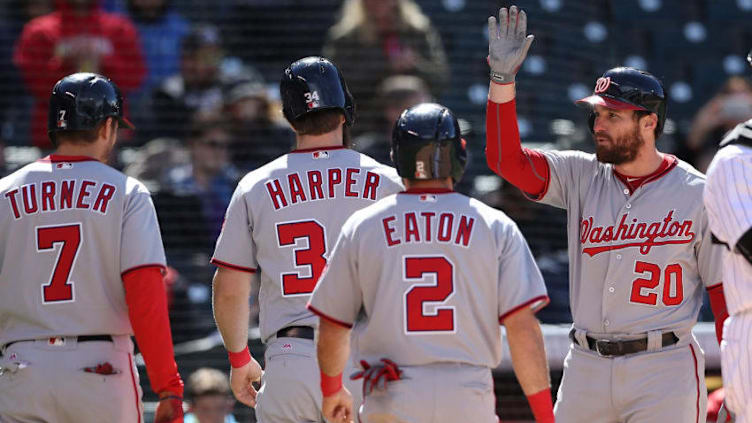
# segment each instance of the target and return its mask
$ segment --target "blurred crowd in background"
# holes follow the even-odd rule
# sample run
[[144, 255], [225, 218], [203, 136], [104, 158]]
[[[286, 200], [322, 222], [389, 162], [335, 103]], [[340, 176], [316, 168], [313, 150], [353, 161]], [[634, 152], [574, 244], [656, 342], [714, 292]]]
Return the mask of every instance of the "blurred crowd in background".
[[[470, 155], [470, 166], [457, 189], [507, 212], [522, 228], [546, 280], [553, 303], [538, 315], [544, 323], [569, 322], [565, 212], [530, 202], [486, 169], [484, 122], [488, 80], [486, 19], [509, 1], [482, 0], [0, 0], [0, 177], [50, 152], [52, 147], [46, 135], [47, 103], [53, 83], [68, 73], [82, 71], [100, 72], [114, 80], [126, 95], [127, 115], [138, 129], [123, 132], [112, 165], [145, 182], [153, 193], [169, 263], [170, 311], [176, 344], [212, 334], [210, 255], [236, 182], [246, 173], [294, 148], [294, 135], [281, 116], [277, 83], [286, 65], [306, 55], [325, 55], [340, 67], [357, 102], [357, 119], [353, 128], [354, 148], [388, 164], [392, 125], [404, 108], [424, 101], [440, 101], [460, 116]], [[752, 82], [744, 59], [752, 44], [752, 0], [521, 0], [516, 2], [529, 15], [529, 31], [536, 39], [518, 77], [518, 114], [522, 141], [532, 147], [593, 151], [583, 112], [572, 104], [591, 90], [596, 78], [609, 67], [626, 65], [648, 70], [662, 79], [669, 95], [668, 118], [659, 147], [704, 171], [725, 131], [752, 116]]]

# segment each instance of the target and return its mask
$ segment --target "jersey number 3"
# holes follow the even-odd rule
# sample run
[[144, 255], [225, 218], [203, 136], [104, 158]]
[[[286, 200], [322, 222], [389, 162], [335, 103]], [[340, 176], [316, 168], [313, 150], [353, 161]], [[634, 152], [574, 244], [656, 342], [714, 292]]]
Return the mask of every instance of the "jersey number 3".
[[42, 297], [44, 303], [51, 303], [68, 302], [74, 300], [73, 282], [69, 280], [70, 274], [78, 253], [81, 242], [81, 223], [58, 226], [36, 227], [37, 252], [45, 252], [55, 249], [56, 244], [62, 244], [49, 282], [42, 286]]
[[[404, 294], [405, 326], [405, 332], [409, 334], [444, 332], [454, 332], [456, 328], [455, 321], [455, 311], [453, 306], [436, 307], [435, 312], [430, 314], [425, 313], [426, 303], [440, 304], [446, 302], [454, 292], [454, 274], [453, 265], [447, 258], [438, 256], [420, 256], [416, 257], [404, 257], [403, 276], [407, 282], [417, 282]], [[434, 275], [435, 283], [425, 283], [426, 275]]]
[[295, 222], [281, 223], [277, 225], [277, 234], [280, 247], [295, 246], [298, 240], [305, 239], [308, 245], [303, 247], [294, 248], [294, 263], [296, 267], [308, 267], [310, 276], [301, 276], [301, 272], [285, 273], [281, 274], [282, 284], [282, 294], [286, 296], [308, 294], [312, 292], [327, 262], [325, 257], [326, 251], [326, 239], [324, 226], [313, 220]]

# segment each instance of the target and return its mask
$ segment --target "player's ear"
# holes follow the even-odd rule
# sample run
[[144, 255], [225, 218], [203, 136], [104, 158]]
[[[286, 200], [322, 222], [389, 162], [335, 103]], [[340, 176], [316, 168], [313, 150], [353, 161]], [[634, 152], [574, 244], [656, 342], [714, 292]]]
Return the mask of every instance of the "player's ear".
[[641, 125], [643, 129], [653, 132], [657, 126], [658, 119], [657, 114], [653, 113], [650, 114], [645, 116], [641, 119]]

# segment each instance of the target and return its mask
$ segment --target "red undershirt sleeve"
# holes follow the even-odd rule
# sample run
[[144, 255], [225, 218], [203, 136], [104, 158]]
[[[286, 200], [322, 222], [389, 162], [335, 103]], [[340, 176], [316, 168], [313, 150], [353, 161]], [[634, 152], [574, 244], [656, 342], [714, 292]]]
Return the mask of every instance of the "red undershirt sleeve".
[[515, 100], [499, 104], [489, 100], [487, 104], [486, 129], [486, 155], [488, 166], [497, 174], [521, 190], [533, 197], [541, 196], [548, 185], [549, 167], [546, 158], [541, 152], [522, 147], [520, 140], [517, 121]]
[[129, 317], [135, 335], [136, 341], [145, 361], [147, 373], [151, 384], [152, 390], [156, 393], [167, 391], [183, 396], [183, 383], [178, 372], [174, 356], [173, 346], [167, 309], [166, 287], [161, 272], [161, 267], [153, 266], [138, 269], [122, 274]]
[[729, 315], [728, 313], [724, 295], [723, 284], [717, 284], [707, 289], [709, 296], [711, 309], [714, 315], [715, 325], [715, 329], [717, 340], [720, 346], [722, 338], [724, 322]]

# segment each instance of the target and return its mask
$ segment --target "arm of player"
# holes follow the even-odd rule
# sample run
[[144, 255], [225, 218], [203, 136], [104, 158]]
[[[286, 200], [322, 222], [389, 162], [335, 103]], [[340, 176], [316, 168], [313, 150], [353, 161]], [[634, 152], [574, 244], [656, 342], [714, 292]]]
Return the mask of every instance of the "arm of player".
[[540, 325], [532, 310], [527, 306], [505, 317], [503, 323], [506, 328], [507, 337], [515, 374], [527, 398], [537, 422], [554, 423], [553, 407], [550, 390], [549, 370]]
[[153, 391], [159, 394], [159, 403], [155, 417], [155, 422], [182, 422], [183, 412], [182, 408], [183, 382], [178, 372], [175, 360], [168, 315], [166, 290], [160, 266], [139, 267], [122, 275], [129, 318], [140, 350], [144, 358], [147, 372]]
[[257, 361], [251, 357], [248, 347], [248, 328], [250, 312], [249, 301], [251, 289], [251, 273], [223, 267], [218, 267], [213, 280], [213, 305], [214, 317], [219, 331], [221, 335], [231, 363], [230, 383], [234, 394], [238, 401], [255, 408], [257, 392], [252, 382], [259, 382], [263, 372]]
[[722, 340], [724, 323], [726, 319], [729, 316], [725, 299], [723, 283], [718, 284], [707, 288], [711, 309], [713, 313], [715, 322], [715, 330], [718, 343], [720, 344]]
[[316, 344], [317, 350], [317, 357], [321, 374], [321, 387], [323, 395], [322, 412], [327, 420], [333, 422], [352, 422], [351, 410], [352, 406], [352, 397], [350, 393], [342, 384], [342, 375], [350, 353], [350, 329], [346, 327], [328, 320], [322, 317], [319, 321], [319, 326]]
[[521, 147], [516, 113], [514, 76], [522, 63], [533, 40], [533, 35], [526, 35], [526, 16], [524, 11], [518, 11], [515, 5], [509, 9], [501, 8], [498, 21], [491, 16], [488, 23], [489, 39], [489, 52], [488, 61], [491, 68], [486, 121], [486, 156], [488, 166], [496, 173], [523, 191], [536, 197], [545, 191], [548, 174], [548, 165], [545, 158], [541, 153]]

